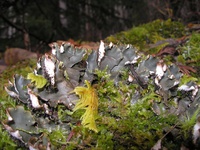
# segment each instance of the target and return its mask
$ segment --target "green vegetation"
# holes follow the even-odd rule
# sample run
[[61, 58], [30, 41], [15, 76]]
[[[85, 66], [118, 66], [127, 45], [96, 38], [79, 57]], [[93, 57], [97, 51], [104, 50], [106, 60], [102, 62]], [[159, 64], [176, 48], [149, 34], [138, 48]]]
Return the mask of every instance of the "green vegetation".
[[74, 91], [80, 98], [79, 102], [76, 105], [73, 110], [74, 111], [76, 111], [80, 109], [85, 109], [85, 112], [81, 117], [82, 122], [81, 122], [84, 127], [88, 127], [91, 130], [98, 132], [95, 121], [98, 114], [98, 99], [95, 88], [92, 87], [90, 83], [86, 80], [85, 83], [87, 86], [87, 88], [83, 87], [79, 87], [79, 86], [74, 89]]
[[[147, 90], [142, 90], [136, 85], [132, 84], [128, 85], [121, 82], [120, 81], [119, 86], [115, 86], [113, 80], [110, 80], [110, 77], [105, 70], [101, 71], [97, 70], [96, 73], [98, 80], [95, 86], [97, 90], [99, 101], [99, 108], [98, 112], [99, 116], [96, 122], [98, 130], [98, 133], [90, 131], [82, 126], [73, 126], [74, 135], [75, 135], [72, 139], [76, 139], [79, 134], [79, 146], [88, 147], [94, 147], [98, 149], [111, 149], [115, 148], [126, 149], [126, 148], [137, 149], [140, 147], [140, 149], [150, 149], [154, 145], [156, 140], [157, 140], [163, 136], [163, 128], [169, 128], [177, 122], [177, 117], [174, 115], [155, 115], [152, 109], [152, 105], [154, 101], [158, 102], [162, 100], [160, 96], [153, 92], [152, 86], [150, 85]], [[134, 104], [134, 105], [130, 103], [133, 101], [127, 93], [131, 93], [134, 94], [137, 90], [142, 92], [143, 95], [142, 98], [138, 99], [138, 103]], [[83, 113], [78, 114], [72, 114], [72, 118], [80, 118]], [[72, 143], [68, 143], [70, 146], [75, 145], [74, 140]], [[69, 112], [66, 111], [62, 113], [64, 115]]]
[[183, 134], [185, 139], [190, 137], [190, 134], [191, 130], [197, 121], [197, 117], [200, 112], [200, 107], [198, 107], [196, 111], [195, 110], [194, 114], [191, 115], [193, 116], [187, 116], [184, 120], [184, 122], [183, 122], [181, 127], [182, 129]]
[[33, 73], [28, 73], [27, 78], [28, 79], [30, 79], [32, 83], [33, 82], [34, 82], [37, 88], [42, 88], [47, 84], [47, 80], [42, 76], [40, 75], [36, 75]]
[[199, 45], [200, 41], [200, 33], [195, 33], [194, 31], [188, 41], [184, 46], [180, 46], [180, 51], [181, 55], [179, 55], [178, 60], [179, 61], [182, 63], [188, 65], [186, 64], [192, 65], [199, 66], [200, 58], [200, 49]]
[[171, 21], [170, 19], [165, 21], [163, 20], [156, 20], [152, 22], [138, 26], [139, 27], [134, 27], [129, 30], [125, 31], [123, 31], [114, 35], [107, 37], [106, 40], [108, 42], [112, 42], [116, 44], [121, 44], [119, 43], [126, 44], [132, 44], [137, 47], [140, 51], [151, 53], [155, 53], [163, 47], [167, 45], [168, 43], [167, 41], [162, 43], [163, 44], [159, 44], [159, 47], [154, 48], [150, 49], [149, 44], [155, 44], [156, 42], [164, 40], [170, 38], [179, 38], [186, 34], [185, 30], [184, 29], [184, 25], [179, 22], [177, 22]]
[[36, 65], [36, 60], [28, 60], [20, 62], [15, 65], [8, 68], [1, 74], [0, 75], [0, 95], [1, 95], [0, 99], [1, 111], [1, 115], [0, 113], [1, 118], [0, 120], [4, 120], [6, 116], [5, 113], [6, 108], [8, 108], [10, 106], [14, 107], [16, 102], [8, 96], [7, 92], [5, 90], [5, 85], [8, 85], [8, 81], [12, 81], [13, 79], [13, 75], [15, 74], [19, 74], [23, 76], [25, 76], [29, 73], [33, 71], [33, 67], [34, 69]]
[[[127, 85], [123, 83], [119, 83], [119, 86], [114, 86], [114, 82], [107, 77], [109, 76], [105, 74], [103, 80], [105, 82], [97, 82], [101, 84], [96, 88], [98, 89], [99, 101], [99, 105], [101, 117], [101, 123], [99, 120], [98, 124], [101, 126], [104, 125], [104, 131], [106, 127], [107, 134], [109, 132], [113, 137], [113, 143], [117, 148], [121, 147], [125, 148], [126, 146], [132, 149], [138, 149], [140, 146], [140, 149], [150, 149], [155, 143], [155, 141], [163, 136], [163, 128], [169, 127], [177, 121], [176, 116], [172, 115], [165, 116], [163, 115], [157, 116], [152, 110], [152, 105], [154, 100], [158, 102], [162, 99], [160, 96], [153, 92], [152, 86], [150, 85], [147, 90], [141, 90], [139, 86], [133, 84]], [[127, 93], [131, 93], [133, 94], [137, 91], [141, 91], [142, 97], [137, 100], [138, 102], [134, 104], [131, 104], [131, 100]], [[103, 72], [97, 72], [101, 74]]]
[[[23, 128], [19, 130], [38, 141], [31, 140], [35, 145], [40, 142], [44, 149], [50, 144], [52, 149], [125, 149], [151, 149], [158, 140], [162, 140], [162, 146], [171, 149], [180, 149], [180, 145], [184, 142], [193, 143], [187, 140], [192, 138], [192, 131], [199, 112], [199, 102], [200, 93], [197, 85], [200, 83], [198, 75], [193, 76], [182, 74], [176, 63], [198, 65], [199, 57], [194, 55], [200, 52], [198, 45], [200, 42], [200, 37], [198, 33], [193, 33], [185, 44], [178, 47], [180, 51], [178, 56], [169, 55], [162, 58], [168, 67], [161, 79], [156, 83], [155, 71], [160, 58], [148, 57], [141, 54], [139, 60], [137, 57], [137, 50], [121, 46], [106, 47], [107, 52], [101, 62], [96, 62], [97, 58], [97, 52], [92, 51], [86, 59], [85, 51], [76, 49], [75, 54], [73, 48], [69, 44], [65, 47], [68, 51], [60, 54], [58, 50], [56, 56], [48, 57], [49, 61], [55, 62], [55, 78], [56, 84], [50, 87], [48, 83], [49, 77], [44, 68], [38, 71], [38, 75], [31, 73], [35, 67], [36, 63], [34, 60], [30, 61], [24, 61], [9, 68], [1, 74], [0, 104], [1, 108], [0, 114], [1, 120], [7, 120], [6, 109], [11, 108], [8, 112], [11, 114], [15, 107], [20, 104], [23, 109], [16, 110], [28, 117], [33, 119], [38, 125], [29, 124], [27, 128], [36, 129], [32, 132]], [[113, 36], [108, 37], [107, 40], [116, 43], [130, 43], [137, 46], [140, 50], [146, 53], [156, 53], [169, 43], [164, 43], [157, 45], [153, 48], [149, 50], [149, 44], [154, 44], [167, 38], [180, 38], [185, 34], [184, 27], [181, 23], [177, 22], [156, 20], [154, 22], [135, 27], [128, 31], [121, 32]], [[9, 97], [3, 87], [12, 79], [14, 74], [19, 74], [31, 80], [31, 94], [39, 99], [39, 105], [44, 107], [37, 109], [19, 101], [15, 101]], [[1, 125], [0, 132], [1, 139], [0, 144], [0, 148], [13, 149], [20, 149], [20, 146], [13, 142]], [[138, 74], [134, 75], [125, 62], [134, 60], [138, 61], [134, 64], [131, 64]], [[143, 87], [136, 81], [137, 75], [145, 79], [147, 87]], [[12, 124], [13, 130], [17, 130], [19, 125], [12, 122], [6, 122]], [[192, 89], [187, 91], [182, 88], [179, 89], [182, 85]], [[73, 104], [67, 101], [68, 98], [75, 99]], [[133, 82], [127, 80], [130, 75], [132, 75]], [[24, 86], [20, 91], [23, 97]], [[43, 57], [42, 62], [47, 58]], [[150, 75], [150, 71], [155, 73]], [[89, 65], [85, 67], [84, 63]], [[74, 107], [68, 108], [74, 104]]]
[[181, 77], [180, 85], [184, 85], [188, 83], [189, 82], [196, 82], [199, 80], [196, 78], [191, 76], [185, 75], [183, 75], [182, 79]]
[[[36, 65], [36, 60], [27, 60], [22, 62], [21, 62], [7, 69], [1, 74], [0, 75], [0, 95], [0, 120], [2, 121], [6, 119], [7, 118], [6, 113], [6, 109], [10, 107], [15, 107], [16, 105], [16, 101], [13, 100], [6, 92], [4, 88], [5, 85], [7, 85], [9, 80], [12, 81], [13, 75], [15, 74], [19, 74], [25, 76], [29, 73], [32, 72]], [[0, 139], [1, 137], [0, 145], [0, 149], [5, 149], [9, 150], [22, 149], [17, 147], [19, 146], [15, 144], [17, 143], [11, 139], [7, 132], [6, 133], [3, 129], [2, 125], [0, 125]]]

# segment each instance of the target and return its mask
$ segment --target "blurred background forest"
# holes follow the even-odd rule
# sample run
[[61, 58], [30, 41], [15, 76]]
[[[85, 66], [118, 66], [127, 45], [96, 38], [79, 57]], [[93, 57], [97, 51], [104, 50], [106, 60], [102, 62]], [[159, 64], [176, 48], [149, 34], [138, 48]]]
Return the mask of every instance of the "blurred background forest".
[[64, 0], [0, 0], [0, 52], [4, 52], [7, 47], [19, 47], [28, 49], [35, 52], [37, 51], [41, 52], [49, 49], [48, 44], [54, 41], [71, 39], [81, 41], [98, 41], [105, 38], [110, 35], [123, 30], [126, 30], [134, 26], [152, 21], [156, 19], [170, 19], [182, 22], [185, 24], [192, 23], [199, 23], [200, 13], [200, 0], [122, 0]]

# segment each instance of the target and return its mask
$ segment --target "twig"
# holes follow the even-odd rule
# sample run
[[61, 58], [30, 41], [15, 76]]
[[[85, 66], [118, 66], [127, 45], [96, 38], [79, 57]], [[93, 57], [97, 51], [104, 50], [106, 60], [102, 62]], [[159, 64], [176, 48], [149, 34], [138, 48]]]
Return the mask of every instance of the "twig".
[[147, 89], [147, 87], [148, 87], [146, 82], [135, 72], [133, 64], [129, 64], [130, 66], [130, 70], [133, 75], [135, 78], [137, 82], [143, 89]]
[[[21, 32], [24, 33], [25, 29], [24, 31], [24, 28], [21, 27], [16, 25], [16, 24], [13, 23], [9, 20], [2, 14], [0, 14], [0, 17], [9, 25]], [[34, 34], [29, 32], [29, 35], [40, 41], [42, 41], [47, 44], [48, 44], [48, 42], [42, 39], [38, 36]]]

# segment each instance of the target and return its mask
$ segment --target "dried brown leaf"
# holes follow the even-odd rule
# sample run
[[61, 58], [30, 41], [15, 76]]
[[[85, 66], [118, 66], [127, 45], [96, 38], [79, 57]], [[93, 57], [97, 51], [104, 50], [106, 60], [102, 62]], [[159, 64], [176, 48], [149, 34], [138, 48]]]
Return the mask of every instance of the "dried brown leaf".
[[196, 71], [193, 67], [189, 66], [185, 66], [185, 65], [178, 64], [179, 67], [181, 72], [187, 75], [190, 75], [191, 72], [196, 73]]

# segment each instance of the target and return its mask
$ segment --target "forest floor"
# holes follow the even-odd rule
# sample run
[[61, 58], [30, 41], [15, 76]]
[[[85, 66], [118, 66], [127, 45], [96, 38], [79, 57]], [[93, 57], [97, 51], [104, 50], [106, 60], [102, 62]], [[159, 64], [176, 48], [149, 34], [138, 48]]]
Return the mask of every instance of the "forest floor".
[[[91, 148], [110, 149], [114, 148], [125, 149], [132, 147], [132, 149], [137, 148], [141, 146], [145, 149], [160, 149], [161, 145], [170, 149], [182, 149], [190, 147], [194, 148], [195, 146], [191, 139], [193, 127], [195, 125], [197, 115], [200, 109], [196, 107], [199, 102], [200, 92], [199, 88], [200, 80], [199, 74], [200, 70], [200, 50], [199, 46], [200, 40], [200, 30], [199, 25], [191, 25], [186, 27], [180, 23], [169, 20], [165, 21], [157, 20], [151, 23], [142, 25], [110, 36], [103, 40], [108, 44], [111, 42], [118, 46], [117, 50], [121, 50], [121, 45], [127, 48], [127, 44], [131, 44], [138, 50], [138, 54], [142, 53], [141, 58], [138, 60], [136, 70], [144, 77], [142, 73], [146, 74], [146, 70], [153, 71], [150, 69], [156, 70], [160, 64], [164, 68], [163, 61], [168, 67], [163, 73], [162, 78], [165, 80], [159, 81], [160, 85], [154, 80], [154, 76], [149, 76], [149, 83], [147, 89], [140, 86], [138, 81], [128, 85], [125, 81], [118, 85], [113, 83], [106, 71], [102, 70], [94, 73], [98, 77], [100, 82], [95, 81], [95, 87], [98, 88], [99, 106], [100, 119], [98, 121], [100, 127], [100, 133], [95, 133], [78, 125], [80, 124], [72, 122], [71, 126], [73, 130], [66, 134], [58, 130], [51, 132], [46, 135], [47, 131], [43, 134], [45, 138], [50, 139], [51, 144], [60, 148], [70, 146], [77, 148]], [[22, 55], [22, 49], [18, 48], [14, 48], [6, 51], [0, 61], [0, 78], [3, 84], [7, 84], [8, 80], [15, 74], [21, 74], [27, 77], [27, 73], [33, 72], [35, 67], [37, 58], [42, 55], [24, 50]], [[18, 102], [13, 102], [4, 89], [4, 85], [1, 85], [0, 96], [2, 109], [0, 112], [1, 121], [6, 119], [5, 111], [8, 112], [8, 109], [17, 106]], [[81, 49], [98, 50], [100, 42], [77, 42], [70, 39], [66, 41], [57, 41], [58, 44], [66, 43], [70, 43]], [[51, 109], [51, 111], [58, 111], [54, 114], [61, 115], [60, 122], [64, 121], [68, 122], [67, 117], [70, 113], [64, 106], [59, 106], [55, 109]], [[175, 78], [179, 79], [181, 84], [187, 86], [196, 90], [196, 95], [192, 95], [192, 92], [178, 90], [180, 85], [176, 85]], [[16, 148], [16, 145], [8, 142], [9, 138], [1, 130], [0, 135], [5, 142], [0, 142], [0, 147], [6, 143], [9, 146]], [[129, 73], [122, 74], [122, 78], [127, 77]], [[139, 79], [137, 75], [132, 77], [135, 80]], [[80, 120], [76, 113], [74, 119]], [[132, 102], [132, 98], [138, 100], [138, 102]], [[28, 111], [37, 112], [36, 108]], [[33, 62], [29, 61], [29, 58], [34, 58]], [[171, 112], [179, 113], [177, 116], [170, 116], [176, 114]], [[52, 53], [50, 47], [47, 53]], [[112, 57], [110, 60], [115, 60], [118, 58]], [[24, 112], [24, 110], [18, 107], [18, 110]], [[123, 60], [126, 54], [123, 52]], [[94, 59], [88, 59], [87, 63]], [[138, 98], [138, 93], [142, 95]], [[162, 90], [163, 87], [168, 90]], [[47, 102], [43, 100], [42, 104]], [[68, 138], [73, 140], [69, 142]], [[112, 51], [114, 55], [118, 55]], [[118, 63], [116, 66], [122, 64]], [[86, 70], [84, 67], [82, 70]], [[10, 88], [12, 91], [14, 88]], [[29, 106], [26, 106], [27, 110]]]

